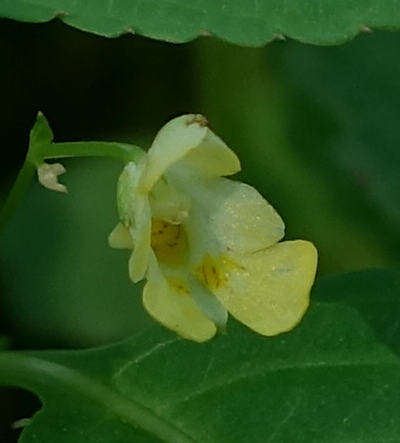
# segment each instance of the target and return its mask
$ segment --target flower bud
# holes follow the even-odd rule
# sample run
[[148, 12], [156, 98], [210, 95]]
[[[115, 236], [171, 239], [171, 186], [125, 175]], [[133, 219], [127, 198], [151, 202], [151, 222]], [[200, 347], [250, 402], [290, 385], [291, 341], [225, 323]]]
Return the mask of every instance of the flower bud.
[[66, 186], [58, 182], [58, 176], [66, 172], [65, 168], [62, 164], [58, 163], [51, 164], [43, 163], [37, 168], [38, 179], [41, 184], [48, 189], [59, 192], [67, 192]]

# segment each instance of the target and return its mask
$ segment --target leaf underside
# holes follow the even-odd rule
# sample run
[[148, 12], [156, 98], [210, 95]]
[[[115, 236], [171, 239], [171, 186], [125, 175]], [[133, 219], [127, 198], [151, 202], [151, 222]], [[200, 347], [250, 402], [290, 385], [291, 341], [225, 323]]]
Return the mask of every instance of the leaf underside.
[[[0, 383], [24, 387], [36, 392], [43, 402], [43, 407], [24, 431], [20, 441], [24, 443], [43, 442], [98, 442], [116, 443], [170, 441], [211, 443], [226, 442], [302, 442], [306, 443], [373, 442], [397, 441], [400, 431], [398, 412], [400, 408], [400, 364], [399, 355], [400, 273], [388, 271], [370, 271], [322, 278], [313, 293], [311, 309], [299, 327], [289, 333], [273, 338], [262, 338], [231, 320], [227, 334], [201, 345], [180, 339], [164, 329], [156, 327], [127, 341], [107, 347], [83, 351], [41, 352], [16, 354], [24, 363], [16, 363], [15, 370], [7, 372], [7, 353], [0, 354]], [[151, 421], [134, 411], [137, 405], [144, 408]], [[164, 428], [174, 436], [162, 438]]]
[[398, 29], [400, 25], [400, 0], [334, 0], [254, 0], [250, 1], [234, 0], [216, 1], [212, 0], [88, 0], [81, 2], [74, 0], [3, 0], [0, 5], [0, 16], [28, 22], [45, 22], [57, 17], [73, 27], [107, 37], [113, 37], [126, 33], [135, 33], [152, 38], [177, 43], [187, 42], [201, 35], [213, 35], [235, 44], [247, 46], [260, 46], [270, 41], [284, 36], [313, 44], [326, 45], [342, 43], [352, 38], [360, 32], [371, 29]]

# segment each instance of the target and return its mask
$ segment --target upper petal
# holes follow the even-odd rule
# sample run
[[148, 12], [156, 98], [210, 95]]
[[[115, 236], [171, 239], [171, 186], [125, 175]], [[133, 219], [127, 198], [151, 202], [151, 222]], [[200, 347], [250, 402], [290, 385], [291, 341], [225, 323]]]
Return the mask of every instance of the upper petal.
[[208, 319], [198, 307], [191, 297], [187, 282], [183, 279], [171, 279], [167, 280], [161, 271], [154, 254], [151, 254], [146, 284], [143, 291], [143, 303], [148, 312], [158, 321], [165, 326], [185, 338], [199, 342], [207, 341], [214, 336], [216, 332], [216, 328], [213, 322]]
[[160, 177], [165, 173], [168, 168], [182, 160], [184, 168], [192, 169], [201, 174], [219, 176], [232, 174], [240, 170], [240, 162], [236, 155], [226, 145], [223, 141], [207, 128], [207, 121], [202, 115], [189, 114], [181, 116], [170, 121], [160, 130], [148, 152], [148, 166], [141, 185], [145, 190], [149, 191]]
[[217, 136], [213, 132], [207, 128], [206, 134], [201, 143], [187, 154], [177, 166], [195, 170], [201, 175], [214, 177], [231, 175], [240, 171], [241, 167], [239, 159], [233, 151]]
[[199, 145], [207, 133], [206, 122], [204, 117], [189, 114], [181, 116], [170, 121], [162, 127], [156, 136], [147, 154], [148, 164], [145, 176], [143, 178], [141, 185], [145, 190], [149, 191], [155, 183], [168, 168], [184, 156], [192, 149]]
[[237, 257], [238, 266], [230, 271], [228, 284], [213, 291], [233, 316], [253, 330], [263, 335], [272, 336], [292, 329], [301, 319], [309, 304], [309, 293], [315, 277], [317, 262], [317, 251], [311, 242], [299, 240], [279, 243], [253, 254]]

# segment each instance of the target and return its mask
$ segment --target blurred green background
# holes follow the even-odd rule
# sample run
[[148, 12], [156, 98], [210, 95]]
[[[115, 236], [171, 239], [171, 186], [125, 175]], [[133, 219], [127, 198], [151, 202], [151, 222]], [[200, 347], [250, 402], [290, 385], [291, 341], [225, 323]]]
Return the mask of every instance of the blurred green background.
[[[173, 45], [130, 35], [110, 40], [81, 32], [57, 22], [36, 25], [0, 20], [1, 155], [0, 195], [3, 201], [26, 152], [28, 136], [38, 110], [44, 112], [54, 130], [56, 141], [103, 140], [130, 142], [148, 147], [155, 133], [166, 121], [182, 113], [199, 112], [207, 115], [211, 126], [240, 156], [243, 170], [238, 177], [255, 186], [275, 206], [286, 222], [288, 238], [306, 238], [316, 243], [320, 254], [320, 275], [374, 267], [396, 267], [400, 260], [400, 174], [400, 126], [398, 122], [400, 99], [400, 34], [374, 32], [362, 35], [352, 42], [338, 47], [313, 47], [290, 41], [276, 42], [264, 48], [239, 48], [207, 37], [185, 45]], [[115, 187], [121, 165], [110, 160], [65, 160], [68, 172], [61, 180], [69, 187], [69, 195], [52, 194], [34, 182], [0, 239], [0, 333], [13, 348], [84, 347], [115, 341], [152, 325], [140, 306], [140, 288], [130, 284], [127, 274], [127, 252], [109, 249], [106, 238], [116, 222]], [[9, 422], [30, 414], [38, 405], [32, 398], [13, 390], [2, 390], [0, 404], [6, 423], [0, 431], [0, 442], [13, 441], [18, 433], [9, 430]]]

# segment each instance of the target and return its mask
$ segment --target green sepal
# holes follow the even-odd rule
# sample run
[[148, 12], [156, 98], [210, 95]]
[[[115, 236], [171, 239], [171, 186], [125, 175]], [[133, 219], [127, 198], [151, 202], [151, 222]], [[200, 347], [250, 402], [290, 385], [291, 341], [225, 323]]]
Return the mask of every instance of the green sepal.
[[54, 135], [46, 118], [43, 113], [39, 111], [37, 115], [36, 121], [33, 127], [30, 132], [28, 153], [27, 156], [27, 160], [33, 162], [37, 167], [43, 162], [44, 158], [44, 152], [43, 148], [49, 146], [52, 142], [54, 138]]

